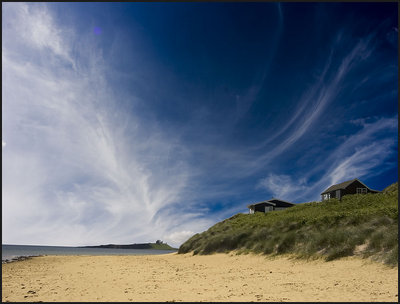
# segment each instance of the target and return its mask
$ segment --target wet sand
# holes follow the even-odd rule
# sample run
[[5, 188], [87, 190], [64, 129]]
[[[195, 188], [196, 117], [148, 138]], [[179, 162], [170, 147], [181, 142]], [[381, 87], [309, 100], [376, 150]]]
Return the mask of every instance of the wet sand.
[[349, 258], [328, 262], [320, 260], [308, 261], [291, 259], [287, 257], [271, 258], [255, 255], [216, 254], [207, 256], [178, 255], [174, 253], [165, 255], [131, 256], [44, 256], [2, 265], [2, 301], [161, 301], [278, 301], [398, 301], [398, 269], [385, 266], [379, 263], [357, 258]]

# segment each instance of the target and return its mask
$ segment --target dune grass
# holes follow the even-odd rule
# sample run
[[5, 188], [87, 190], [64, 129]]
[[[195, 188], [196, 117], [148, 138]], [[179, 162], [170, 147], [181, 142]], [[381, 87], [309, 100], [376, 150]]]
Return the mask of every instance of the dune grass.
[[344, 196], [341, 201], [334, 199], [323, 202], [304, 203], [285, 210], [266, 213], [244, 214], [238, 214], [213, 226], [203, 233], [197, 234], [180, 246], [178, 253], [208, 254], [236, 250], [238, 254], [251, 252], [276, 255], [290, 253], [300, 258], [323, 258], [328, 261], [347, 256], [357, 255], [381, 261], [392, 266], [397, 265], [398, 255], [398, 184], [396, 183], [384, 189], [383, 193], [373, 194], [358, 194]]
[[174, 248], [169, 245], [166, 243], [159, 243], [161, 244], [154, 243], [150, 243], [151, 249], [162, 250], [175, 250], [178, 248]]

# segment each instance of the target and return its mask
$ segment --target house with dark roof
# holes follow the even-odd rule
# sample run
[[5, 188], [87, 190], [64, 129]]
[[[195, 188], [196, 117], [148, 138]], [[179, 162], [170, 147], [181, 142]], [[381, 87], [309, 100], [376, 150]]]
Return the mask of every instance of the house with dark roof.
[[272, 199], [248, 205], [247, 207], [249, 208], [249, 213], [252, 214], [256, 212], [262, 212], [266, 213], [270, 211], [274, 211], [281, 210], [291, 207], [295, 205], [294, 203], [289, 202], [275, 198], [272, 198]]
[[363, 183], [357, 179], [354, 179], [347, 181], [334, 185], [331, 186], [325, 190], [321, 193], [322, 201], [327, 200], [331, 198], [336, 198], [340, 200], [344, 195], [351, 194], [357, 194], [376, 193], [380, 193], [381, 191], [371, 189]]

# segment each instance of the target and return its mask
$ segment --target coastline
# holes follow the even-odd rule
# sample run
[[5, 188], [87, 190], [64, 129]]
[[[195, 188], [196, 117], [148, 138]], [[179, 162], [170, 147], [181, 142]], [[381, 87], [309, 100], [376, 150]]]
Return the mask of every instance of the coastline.
[[84, 255], [92, 256], [101, 255], [139, 255], [162, 254], [177, 252], [177, 250], [170, 250], [154, 248], [148, 249], [117, 248], [103, 248], [99, 247], [93, 248], [83, 247], [61, 246], [26, 245], [20, 245], [2, 244], [2, 264], [22, 260], [29, 257], [45, 256], [50, 255], [59, 255], [64, 256], [73, 255], [71, 256]]
[[194, 256], [190, 254], [171, 253], [163, 255], [131, 256], [44, 256], [31, 258], [15, 263], [2, 264], [2, 301], [161, 301], [284, 301], [398, 301], [398, 267], [391, 268], [379, 263], [354, 257], [327, 262], [320, 260], [309, 261], [292, 259], [287, 256], [270, 258], [265, 256], [255, 255], [216, 254], [204, 256]]
[[22, 255], [18, 255], [16, 256], [12, 256], [14, 257], [2, 259], [2, 264], [5, 264], [15, 262], [22, 261], [30, 259], [34, 257], [40, 257], [45, 255], [26, 255], [28, 256]]

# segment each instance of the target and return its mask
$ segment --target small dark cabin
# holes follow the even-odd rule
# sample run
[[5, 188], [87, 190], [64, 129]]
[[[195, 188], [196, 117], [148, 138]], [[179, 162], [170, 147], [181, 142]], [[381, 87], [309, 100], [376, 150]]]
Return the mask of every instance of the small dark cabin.
[[351, 194], [358, 194], [375, 193], [379, 193], [382, 191], [373, 190], [368, 187], [363, 183], [357, 179], [354, 179], [347, 181], [334, 185], [331, 186], [321, 193], [322, 201], [327, 200], [331, 198], [336, 198], [340, 200], [344, 195]]
[[256, 212], [262, 212], [266, 213], [270, 211], [282, 210], [295, 205], [294, 203], [289, 202], [282, 200], [274, 198], [272, 198], [272, 199], [253, 204], [247, 206], [249, 209], [249, 213], [252, 214]]

